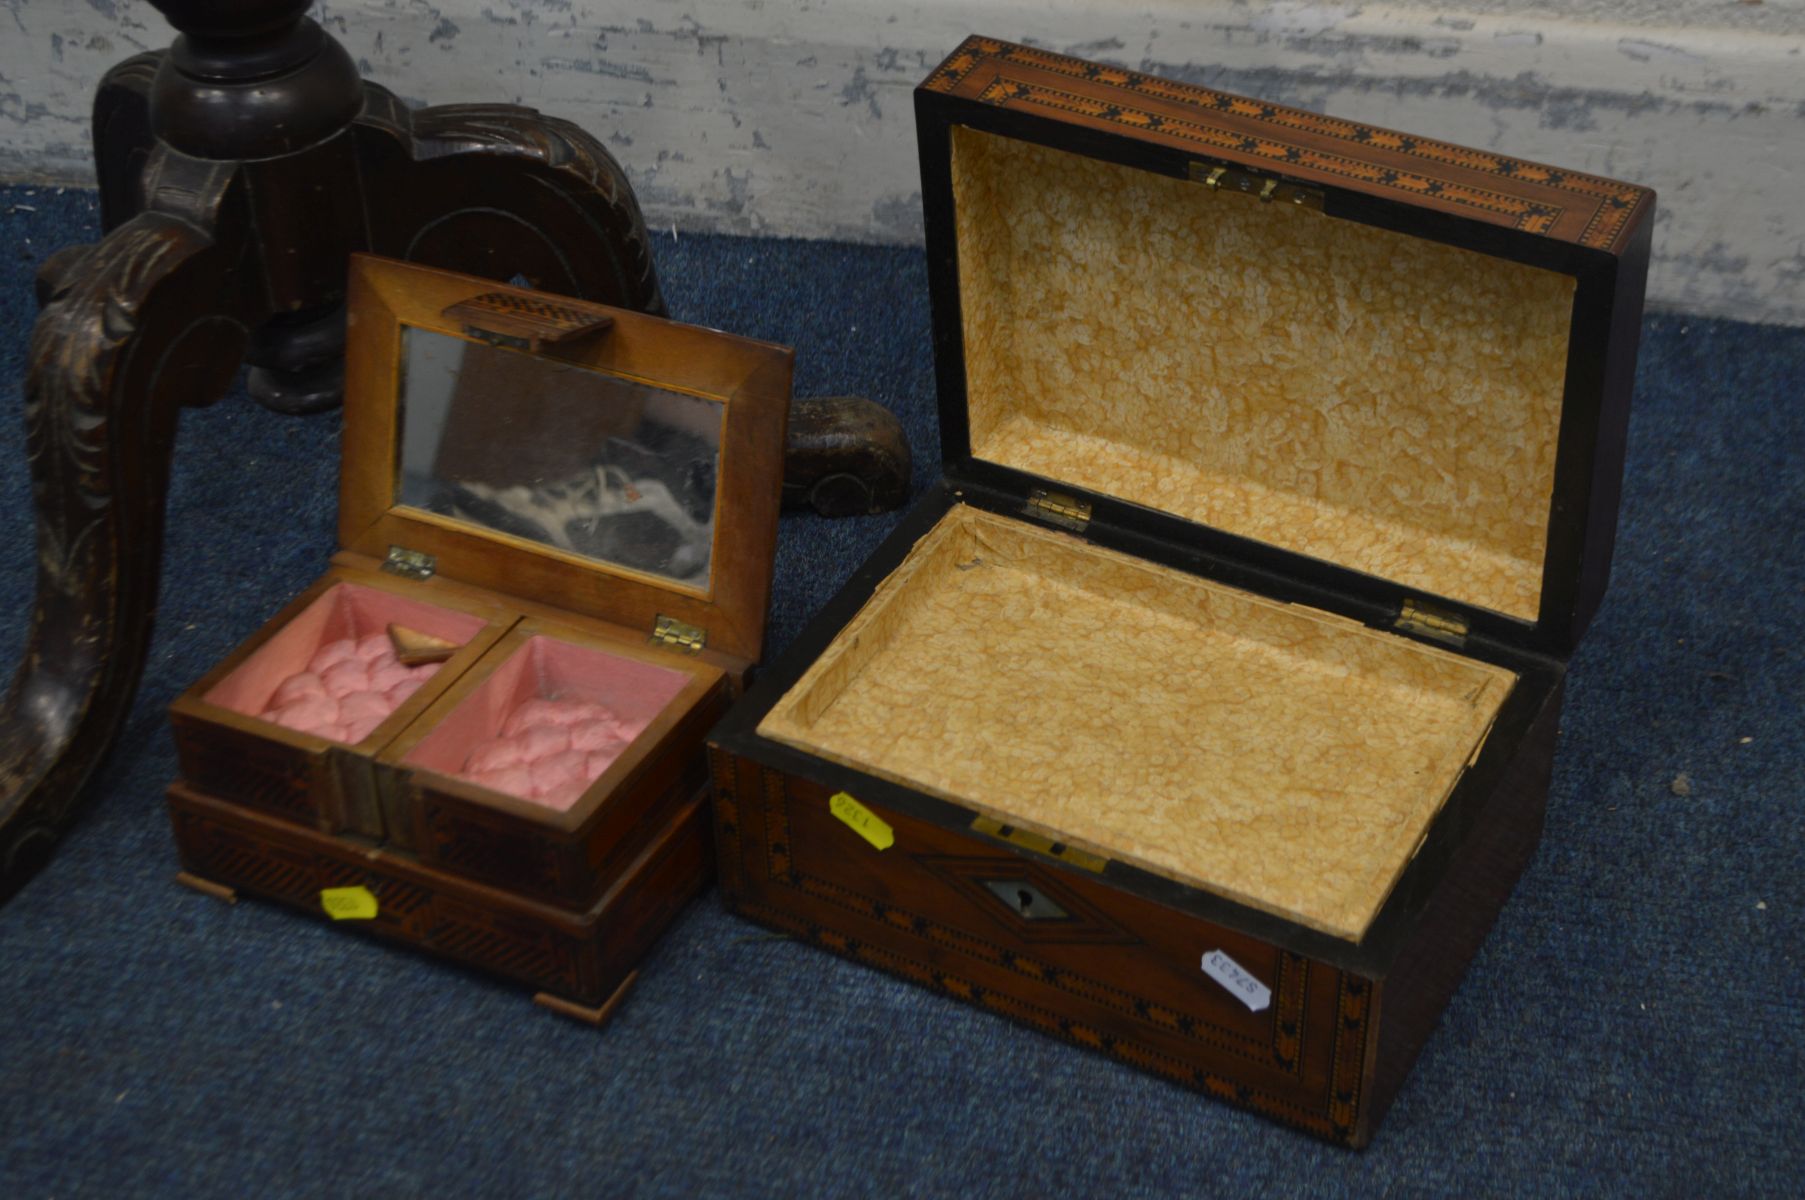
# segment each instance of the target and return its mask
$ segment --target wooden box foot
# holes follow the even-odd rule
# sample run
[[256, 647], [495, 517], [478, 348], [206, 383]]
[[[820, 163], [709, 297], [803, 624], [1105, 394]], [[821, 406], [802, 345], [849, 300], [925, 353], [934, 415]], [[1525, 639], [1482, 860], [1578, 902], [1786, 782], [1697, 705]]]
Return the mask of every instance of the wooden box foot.
[[599, 1028], [606, 1024], [637, 980], [638, 972], [634, 971], [629, 973], [612, 994], [600, 1006], [590, 1007], [544, 992], [537, 993], [533, 998], [535, 1004], [561, 1015]]
[[217, 883], [186, 871], [180, 871], [175, 876], [175, 881], [181, 885], [228, 904], [237, 904], [237, 889]]

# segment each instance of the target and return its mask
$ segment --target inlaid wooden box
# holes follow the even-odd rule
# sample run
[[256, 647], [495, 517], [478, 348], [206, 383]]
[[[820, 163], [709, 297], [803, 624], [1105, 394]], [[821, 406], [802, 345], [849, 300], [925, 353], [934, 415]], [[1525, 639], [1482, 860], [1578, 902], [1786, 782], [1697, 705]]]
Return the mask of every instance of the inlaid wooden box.
[[711, 736], [722, 889], [737, 910], [836, 951], [1320, 1135], [1364, 1146], [1540, 837], [1567, 660], [1606, 588], [1654, 202], [1646, 190], [974, 37], [916, 91], [945, 477]]
[[[787, 348], [397, 262], [359, 256], [351, 264], [338, 553], [324, 576], [171, 706], [182, 780], [169, 794], [184, 865], [197, 876], [294, 901], [294, 878], [222, 868], [219, 830], [319, 861], [350, 864], [481, 907], [507, 895], [507, 926], [558, 945], [614, 925], [655, 843], [672, 838], [699, 846], [686, 897], [706, 883], [705, 823], [693, 811], [707, 781], [703, 741], [760, 652], [769, 593], [792, 357]], [[559, 998], [595, 1004], [621, 979], [590, 946], [558, 980]], [[386, 919], [379, 889], [376, 915], [358, 923], [464, 958], [415, 921]]]

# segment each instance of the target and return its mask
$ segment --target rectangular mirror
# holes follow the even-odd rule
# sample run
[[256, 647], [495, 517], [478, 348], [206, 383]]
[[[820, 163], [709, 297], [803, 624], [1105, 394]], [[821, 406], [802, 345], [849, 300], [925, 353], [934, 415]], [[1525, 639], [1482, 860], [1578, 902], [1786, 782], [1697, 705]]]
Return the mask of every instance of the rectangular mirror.
[[551, 546], [580, 557], [651, 575], [702, 592], [709, 591], [724, 403], [663, 388], [563, 361], [435, 331], [402, 327], [397, 503], [489, 531]]

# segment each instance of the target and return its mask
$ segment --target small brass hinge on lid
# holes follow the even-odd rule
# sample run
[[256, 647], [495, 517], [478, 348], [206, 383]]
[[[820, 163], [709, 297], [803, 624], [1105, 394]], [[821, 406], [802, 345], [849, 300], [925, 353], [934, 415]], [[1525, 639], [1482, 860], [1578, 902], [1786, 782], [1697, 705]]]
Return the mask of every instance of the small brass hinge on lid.
[[425, 580], [436, 573], [436, 557], [399, 546], [391, 545], [381, 568], [385, 572], [406, 578]]
[[1317, 212], [1323, 212], [1325, 199], [1320, 189], [1262, 176], [1227, 166], [1192, 161], [1187, 172], [1192, 182], [1200, 182], [1213, 191], [1236, 192], [1252, 196], [1263, 202], [1278, 203]]
[[1028, 515], [1036, 516], [1053, 524], [1077, 531], [1083, 531], [1091, 520], [1092, 504], [1067, 495], [1037, 488], [1032, 490], [1023, 510]]
[[1408, 599], [1403, 602], [1400, 614], [1395, 623], [1395, 628], [1458, 646], [1463, 645], [1469, 632], [1469, 623], [1464, 617], [1415, 599]]
[[660, 615], [656, 619], [654, 630], [648, 640], [654, 644], [669, 646], [690, 654], [698, 653], [706, 645], [706, 630], [668, 616]]

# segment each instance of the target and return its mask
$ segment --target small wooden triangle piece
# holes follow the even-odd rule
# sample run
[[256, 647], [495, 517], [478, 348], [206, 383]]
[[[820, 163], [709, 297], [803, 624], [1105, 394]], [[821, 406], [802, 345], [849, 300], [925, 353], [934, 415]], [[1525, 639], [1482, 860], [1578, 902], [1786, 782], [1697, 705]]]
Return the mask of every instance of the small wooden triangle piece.
[[395, 651], [397, 661], [404, 665], [409, 666], [443, 662], [452, 656], [460, 647], [451, 641], [395, 624], [390, 624], [386, 629]]

